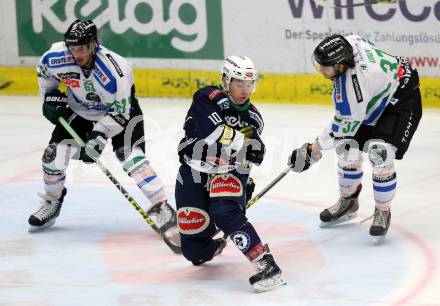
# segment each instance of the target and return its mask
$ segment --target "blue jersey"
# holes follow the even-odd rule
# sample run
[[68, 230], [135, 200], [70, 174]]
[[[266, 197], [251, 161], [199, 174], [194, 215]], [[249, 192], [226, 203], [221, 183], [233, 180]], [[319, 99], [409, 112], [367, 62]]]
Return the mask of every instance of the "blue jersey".
[[218, 87], [208, 86], [199, 90], [194, 94], [192, 104], [185, 119], [184, 127], [185, 135], [179, 145], [179, 154], [181, 162], [187, 164], [194, 169], [201, 172], [210, 173], [226, 173], [240, 166], [244, 161], [237, 158], [239, 152], [243, 149], [245, 142], [245, 134], [239, 131], [247, 127], [252, 127], [257, 134], [252, 137], [261, 141], [259, 137], [261, 135], [264, 125], [263, 120], [259, 112], [256, 108], [249, 100], [240, 107], [233, 106], [225, 93]]

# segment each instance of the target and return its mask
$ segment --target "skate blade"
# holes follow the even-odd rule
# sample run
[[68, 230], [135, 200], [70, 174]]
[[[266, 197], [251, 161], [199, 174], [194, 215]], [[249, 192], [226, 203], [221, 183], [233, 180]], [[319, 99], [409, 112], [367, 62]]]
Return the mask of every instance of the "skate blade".
[[254, 288], [256, 292], [260, 293], [274, 290], [284, 285], [286, 285], [286, 281], [281, 277], [281, 273], [270, 278], [261, 280], [262, 281], [257, 282], [252, 285]]
[[41, 226], [36, 226], [30, 225], [28, 231], [29, 233], [38, 232], [48, 228], [54, 225], [56, 220], [57, 219], [53, 219], [49, 221]]
[[171, 242], [175, 245], [180, 247], [181, 246], [181, 242], [180, 235], [179, 231], [177, 227], [171, 227], [173, 228], [169, 228], [166, 232], [165, 230], [164, 236]]
[[345, 215], [338, 219], [334, 221], [328, 222], [321, 221], [320, 225], [318, 226], [321, 228], [329, 227], [335, 225], [347, 222], [357, 217], [357, 212], [355, 212]]
[[385, 239], [386, 235], [382, 235], [384, 236], [370, 236], [371, 238], [372, 243], [375, 245], [379, 245], [383, 243]]

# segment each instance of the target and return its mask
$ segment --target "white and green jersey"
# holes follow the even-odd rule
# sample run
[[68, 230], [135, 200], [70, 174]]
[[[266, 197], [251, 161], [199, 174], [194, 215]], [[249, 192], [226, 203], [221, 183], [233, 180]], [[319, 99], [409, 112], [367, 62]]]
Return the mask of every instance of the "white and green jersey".
[[88, 120], [97, 122], [94, 129], [103, 133], [108, 137], [112, 137], [122, 132], [130, 117], [130, 112], [132, 89], [134, 81], [132, 66], [130, 62], [116, 53], [102, 46], [98, 46], [93, 66], [90, 73], [85, 74], [63, 42], [57, 42], [42, 56], [37, 66], [40, 93], [43, 97], [47, 90], [58, 89], [61, 83], [67, 86], [68, 105], [78, 115]]
[[398, 101], [393, 95], [400, 86], [407, 70], [411, 71], [411, 68], [405, 59], [394, 56], [374, 46], [373, 44], [357, 35], [351, 35], [346, 37], [347, 41], [352, 45], [353, 49], [355, 64], [355, 68], [350, 68], [333, 80], [333, 85], [332, 100], [335, 107], [335, 115], [329, 125], [321, 135], [317, 139], [319, 146], [323, 149], [329, 149], [334, 147], [334, 139], [351, 137], [354, 136], [361, 125], [369, 125], [374, 126], [389, 103], [397, 103]]

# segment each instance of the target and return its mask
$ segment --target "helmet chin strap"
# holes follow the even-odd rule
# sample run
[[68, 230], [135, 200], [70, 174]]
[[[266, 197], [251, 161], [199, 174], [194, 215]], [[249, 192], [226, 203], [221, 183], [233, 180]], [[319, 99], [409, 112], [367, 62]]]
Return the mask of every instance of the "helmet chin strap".
[[343, 73], [344, 73], [346, 69], [344, 68], [341, 73], [339, 70], [339, 69], [338, 65], [340, 64], [335, 64], [334, 67], [336, 73], [334, 77], [330, 78], [332, 81], [337, 78]]
[[230, 101], [231, 103], [232, 101], [233, 106], [239, 107], [239, 106], [234, 99], [233, 99], [231, 94], [229, 90], [225, 90], [227, 96]]
[[94, 65], [96, 57], [96, 53], [97, 45], [93, 45], [94, 42], [93, 41], [89, 43], [89, 48], [93, 48], [93, 51], [91, 56], [90, 61], [83, 66], [79, 66], [83, 69], [91, 69]]
[[[226, 80], [222, 80], [222, 82], [221, 86], [223, 90], [228, 98], [229, 102], [229, 105], [233, 108], [238, 111], [243, 111], [248, 109], [250, 105], [250, 101], [248, 98], [243, 104], [239, 104], [233, 99], [229, 89], [230, 88], [230, 84], [226, 83]], [[227, 86], [227, 88], [226, 89], [225, 82]]]
[[223, 88], [228, 98], [231, 103], [230, 103], [233, 107], [238, 109], [239, 107], [240, 109], [240, 105], [238, 105], [234, 99], [233, 99], [229, 89], [230, 87], [230, 83], [226, 83], [227, 85], [227, 89], [224, 85], [226, 84], [222, 84], [223, 86]]

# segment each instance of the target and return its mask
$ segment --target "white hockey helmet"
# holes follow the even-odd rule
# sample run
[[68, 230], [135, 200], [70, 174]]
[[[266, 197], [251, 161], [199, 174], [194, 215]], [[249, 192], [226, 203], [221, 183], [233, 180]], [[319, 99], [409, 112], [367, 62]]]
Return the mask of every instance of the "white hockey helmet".
[[229, 87], [233, 77], [234, 78], [244, 80], [249, 80], [254, 81], [253, 85], [252, 94], [256, 89], [258, 77], [258, 72], [255, 68], [253, 61], [249, 57], [245, 56], [239, 56], [233, 55], [226, 58], [221, 68], [221, 80], [225, 80]]

